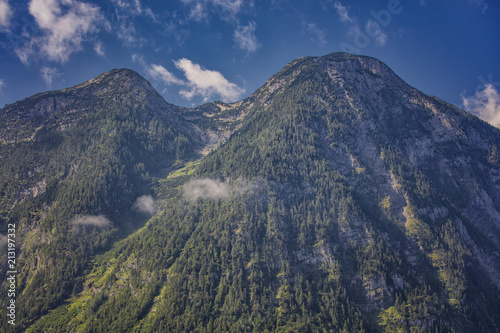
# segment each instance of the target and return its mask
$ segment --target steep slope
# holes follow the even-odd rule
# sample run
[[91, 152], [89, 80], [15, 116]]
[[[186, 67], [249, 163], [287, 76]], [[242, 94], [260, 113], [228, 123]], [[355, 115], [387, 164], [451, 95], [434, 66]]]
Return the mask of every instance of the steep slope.
[[82, 288], [74, 291], [68, 302], [33, 323], [27, 331], [88, 332], [237, 332], [241, 331], [348, 332], [378, 331], [397, 332], [492, 332], [499, 331], [500, 277], [500, 166], [498, 158], [499, 130], [448, 104], [408, 86], [384, 64], [373, 58], [338, 53], [318, 58], [299, 58], [286, 66], [246, 100], [234, 104], [212, 103], [191, 110], [183, 109], [176, 119], [188, 119], [211, 152], [204, 158], [149, 180], [159, 210], [145, 226], [93, 260], [93, 271], [79, 273]]
[[[18, 286], [18, 327], [23, 327], [81, 289], [81, 276], [95, 254], [109, 248], [110, 244], [128, 234], [147, 219], [147, 215], [132, 208], [138, 197], [150, 194], [149, 185], [151, 176], [163, 172], [179, 160], [190, 158], [201, 145], [198, 130], [179, 116], [180, 109], [165, 102], [146, 80], [131, 70], [114, 70], [81, 85], [63, 90], [39, 94], [0, 110], [0, 120], [4, 126], [0, 132], [0, 171], [2, 175], [0, 209], [3, 219], [1, 234], [6, 235], [7, 223], [16, 223]], [[2, 294], [2, 305], [7, 300], [6, 295]]]

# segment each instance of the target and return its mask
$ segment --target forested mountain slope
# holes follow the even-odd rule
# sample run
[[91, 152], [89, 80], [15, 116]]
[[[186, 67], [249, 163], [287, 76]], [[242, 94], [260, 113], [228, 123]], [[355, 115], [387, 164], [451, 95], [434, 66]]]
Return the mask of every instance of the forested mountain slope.
[[5, 221], [16, 222], [22, 243], [18, 271], [19, 331], [90, 332], [236, 332], [245, 331], [420, 332], [494, 332], [500, 330], [500, 195], [499, 130], [455, 107], [408, 86], [384, 64], [373, 58], [338, 53], [318, 58], [308, 57], [292, 61], [247, 99], [233, 104], [213, 103], [189, 110], [169, 105], [137, 74], [127, 70], [113, 71], [77, 87], [33, 97], [0, 110], [0, 118], [9, 120], [10, 128], [2, 132], [2, 212]]
[[149, 194], [150, 175], [166, 170], [178, 160], [192, 155], [195, 148], [201, 146], [201, 141], [194, 128], [179, 117], [179, 108], [168, 104], [141, 76], [131, 70], [114, 70], [76, 87], [54, 92], [40, 94], [6, 107], [0, 111], [0, 119], [3, 125], [0, 134], [0, 149], [2, 234], [6, 234], [7, 222], [15, 223], [18, 249], [17, 267], [18, 297], [18, 326], [22, 327], [81, 290], [82, 275], [95, 254], [109, 248], [114, 241], [123, 237], [147, 219], [147, 215], [131, 208], [137, 198]]

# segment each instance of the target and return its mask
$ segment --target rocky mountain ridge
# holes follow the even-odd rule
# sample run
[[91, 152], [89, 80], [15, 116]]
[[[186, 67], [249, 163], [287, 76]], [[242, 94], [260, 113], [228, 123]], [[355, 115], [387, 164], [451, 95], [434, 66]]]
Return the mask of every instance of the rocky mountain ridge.
[[500, 276], [500, 170], [498, 155], [500, 131], [462, 110], [410, 87], [384, 64], [374, 58], [337, 53], [321, 57], [304, 57], [291, 62], [245, 100], [229, 104], [214, 102], [190, 109], [170, 105], [141, 77], [131, 70], [114, 70], [73, 88], [37, 95], [0, 110], [0, 119], [7, 125], [0, 133], [0, 171], [5, 180], [2, 184], [1, 215], [5, 221], [18, 221], [22, 247], [19, 272], [20, 330], [70, 332], [240, 331], [440, 331], [498, 331]]

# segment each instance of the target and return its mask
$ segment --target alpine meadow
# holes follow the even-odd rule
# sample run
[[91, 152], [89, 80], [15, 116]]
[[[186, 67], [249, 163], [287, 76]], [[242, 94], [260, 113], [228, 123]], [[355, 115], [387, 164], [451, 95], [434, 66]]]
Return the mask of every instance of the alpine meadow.
[[459, 108], [409, 86], [388, 67], [375, 58], [336, 52], [322, 57], [302, 57], [291, 62], [248, 97], [236, 103], [213, 102], [192, 108], [170, 105], [143, 77], [129, 69], [115, 69], [74, 87], [39, 94], [0, 108], [0, 242], [2, 246], [1, 274], [13, 279], [3, 279], [0, 297], [1, 328], [7, 332], [467, 332], [500, 332], [500, 130]]

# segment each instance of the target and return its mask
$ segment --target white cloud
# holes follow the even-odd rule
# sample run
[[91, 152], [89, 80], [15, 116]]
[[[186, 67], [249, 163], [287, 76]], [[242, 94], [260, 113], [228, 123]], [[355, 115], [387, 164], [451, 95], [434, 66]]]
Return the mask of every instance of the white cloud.
[[73, 225], [90, 226], [101, 228], [111, 226], [111, 221], [109, 220], [103, 215], [96, 216], [88, 215], [89, 216], [74, 217], [69, 223]]
[[386, 44], [388, 36], [387, 35], [382, 29], [380, 26], [380, 24], [371, 19], [369, 19], [366, 24], [365, 30], [368, 35], [369, 36], [375, 39], [375, 40], [379, 45], [383, 46]]
[[[163, 82], [165, 85], [176, 84], [182, 85], [186, 83], [185, 82], [177, 78], [170, 72], [162, 66], [160, 65], [152, 64], [147, 69], [147, 73], [156, 80]], [[140, 59], [139, 61], [143, 59], [139, 58]]]
[[38, 54], [37, 47], [40, 51], [41, 55], [52, 61], [62, 62], [66, 62], [71, 54], [80, 50], [82, 42], [86, 39], [87, 35], [97, 31], [99, 25], [103, 19], [100, 9], [95, 5], [74, 0], [31, 0], [29, 4], [29, 12], [34, 17], [37, 24], [44, 33], [42, 37], [32, 37], [28, 43], [16, 51], [20, 59], [27, 64], [29, 57]]
[[13, 13], [7, 0], [0, 0], [0, 31], [7, 31], [10, 25], [10, 20], [12, 16]]
[[6, 85], [3, 79], [0, 79], [0, 93], [2, 90]]
[[45, 66], [40, 69], [43, 78], [47, 86], [51, 86], [54, 78], [58, 76], [60, 76], [60, 74], [56, 68], [53, 68]]
[[247, 26], [243, 26], [238, 28], [234, 31], [234, 40], [240, 49], [252, 52], [256, 51], [260, 46], [255, 35], [256, 23], [252, 21]]
[[145, 196], [147, 195], [139, 197], [138, 197], [136, 201], [133, 206], [133, 209], [137, 211], [138, 212], [153, 215], [156, 213], [157, 209], [155, 200], [150, 196]]
[[105, 57], [105, 53], [103, 47], [103, 43], [101, 41], [98, 41], [95, 43], [94, 50], [99, 56]]
[[216, 95], [220, 96], [225, 101], [235, 101], [246, 91], [235, 84], [230, 82], [219, 72], [202, 68], [199, 64], [194, 63], [186, 58], [183, 58], [174, 62], [175, 66], [179, 69], [183, 71], [188, 81], [189, 90], [181, 90], [180, 93], [183, 97], [189, 100], [193, 98], [196, 95], [201, 95], [204, 99], [206, 101]]
[[463, 92], [461, 95], [464, 107], [468, 111], [476, 115], [485, 121], [496, 127], [500, 128], [500, 95], [499, 93], [492, 84], [486, 84], [483, 90], [477, 91], [474, 96], [466, 97]]
[[353, 19], [349, 16], [348, 9], [348, 8], [337, 1], [338, 2], [335, 2], [334, 6], [337, 10], [338, 16], [339, 14], [340, 21], [345, 22], [353, 22]]

